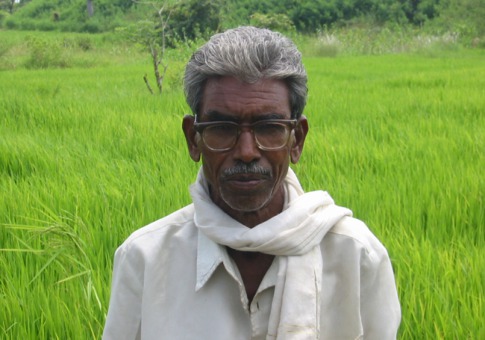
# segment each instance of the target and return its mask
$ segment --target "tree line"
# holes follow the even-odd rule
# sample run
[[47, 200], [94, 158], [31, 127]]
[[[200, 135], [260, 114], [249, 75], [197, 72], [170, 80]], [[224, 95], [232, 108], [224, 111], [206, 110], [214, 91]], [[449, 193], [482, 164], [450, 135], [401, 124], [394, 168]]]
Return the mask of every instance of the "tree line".
[[482, 0], [177, 0], [153, 1], [111, 0], [0, 0], [0, 25], [5, 28], [20, 29], [54, 30], [88, 32], [104, 32], [155, 15], [154, 8], [166, 7], [164, 13], [171, 13], [169, 32], [182, 38], [192, 38], [227, 28], [247, 24], [252, 24], [285, 31], [295, 31], [301, 33], [313, 33], [326, 28], [338, 26], [366, 24], [379, 25], [405, 25], [422, 26], [434, 20], [444, 26], [457, 25], [471, 25], [472, 34], [483, 35], [485, 30], [482, 22], [485, 15], [485, 5]]

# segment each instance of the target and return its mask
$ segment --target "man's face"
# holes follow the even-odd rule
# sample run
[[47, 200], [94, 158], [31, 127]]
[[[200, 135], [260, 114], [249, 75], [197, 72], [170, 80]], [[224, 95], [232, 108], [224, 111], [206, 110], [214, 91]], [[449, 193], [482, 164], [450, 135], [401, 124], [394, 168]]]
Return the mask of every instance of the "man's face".
[[[281, 210], [283, 195], [282, 183], [287, 173], [290, 158], [296, 163], [301, 153], [306, 127], [302, 137], [300, 125], [296, 133], [292, 132], [288, 145], [281, 149], [274, 151], [264, 151], [258, 148], [250, 129], [243, 129], [235, 146], [230, 150], [221, 152], [209, 150], [201, 139], [200, 134], [194, 133], [192, 137], [185, 131], [192, 158], [197, 161], [201, 155], [203, 162], [203, 170], [209, 185], [212, 200], [225, 211], [250, 212], [266, 208]], [[230, 121], [247, 124], [269, 119], [291, 119], [288, 88], [284, 81], [278, 80], [262, 80], [253, 84], [245, 83], [231, 77], [210, 78], [205, 85], [198, 118], [198, 122], [225, 121]], [[190, 148], [192, 142], [194, 148]]]

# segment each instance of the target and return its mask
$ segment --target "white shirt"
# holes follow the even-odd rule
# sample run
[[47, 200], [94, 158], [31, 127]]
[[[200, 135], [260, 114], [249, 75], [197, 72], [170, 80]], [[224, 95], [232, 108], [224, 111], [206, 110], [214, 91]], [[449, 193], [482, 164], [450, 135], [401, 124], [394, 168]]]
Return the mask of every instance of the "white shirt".
[[[224, 248], [199, 233], [194, 223], [194, 206], [190, 205], [133, 233], [116, 251], [110, 305], [103, 337], [104, 340], [143, 339], [208, 339], [212, 340], [245, 339], [265, 339], [278, 267], [277, 256], [264, 278], [254, 298], [249, 306], [243, 283], [237, 267]], [[321, 309], [321, 339], [395, 339], [400, 320], [400, 308], [390, 260], [384, 247], [362, 222], [351, 217], [345, 217], [326, 234], [320, 246], [323, 259]]]

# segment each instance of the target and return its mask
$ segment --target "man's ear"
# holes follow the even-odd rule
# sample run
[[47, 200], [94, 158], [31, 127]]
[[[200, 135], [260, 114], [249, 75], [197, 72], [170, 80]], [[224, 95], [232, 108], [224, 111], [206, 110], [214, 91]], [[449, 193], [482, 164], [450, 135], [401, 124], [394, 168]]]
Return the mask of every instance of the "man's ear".
[[199, 144], [200, 136], [194, 128], [194, 123], [195, 117], [191, 115], [185, 115], [183, 119], [182, 128], [184, 133], [188, 148], [190, 156], [194, 162], [200, 162], [201, 151], [200, 153]]
[[292, 145], [290, 151], [290, 159], [293, 164], [298, 162], [302, 153], [304, 144], [309, 128], [307, 119], [303, 114], [298, 121], [296, 126], [294, 130], [294, 134], [292, 140]]

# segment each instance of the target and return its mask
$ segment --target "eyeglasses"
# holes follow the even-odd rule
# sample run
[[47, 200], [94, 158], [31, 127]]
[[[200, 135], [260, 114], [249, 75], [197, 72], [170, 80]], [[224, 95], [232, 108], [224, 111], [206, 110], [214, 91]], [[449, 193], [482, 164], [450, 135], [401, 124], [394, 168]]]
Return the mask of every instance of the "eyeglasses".
[[235, 122], [229, 121], [197, 122], [197, 117], [194, 126], [195, 130], [199, 132], [206, 147], [211, 150], [221, 152], [231, 150], [236, 144], [243, 128], [250, 128], [258, 148], [267, 151], [274, 151], [284, 148], [287, 144], [290, 138], [291, 134], [297, 123], [296, 119], [290, 120], [280, 119], [264, 120], [249, 124], [239, 124]]

